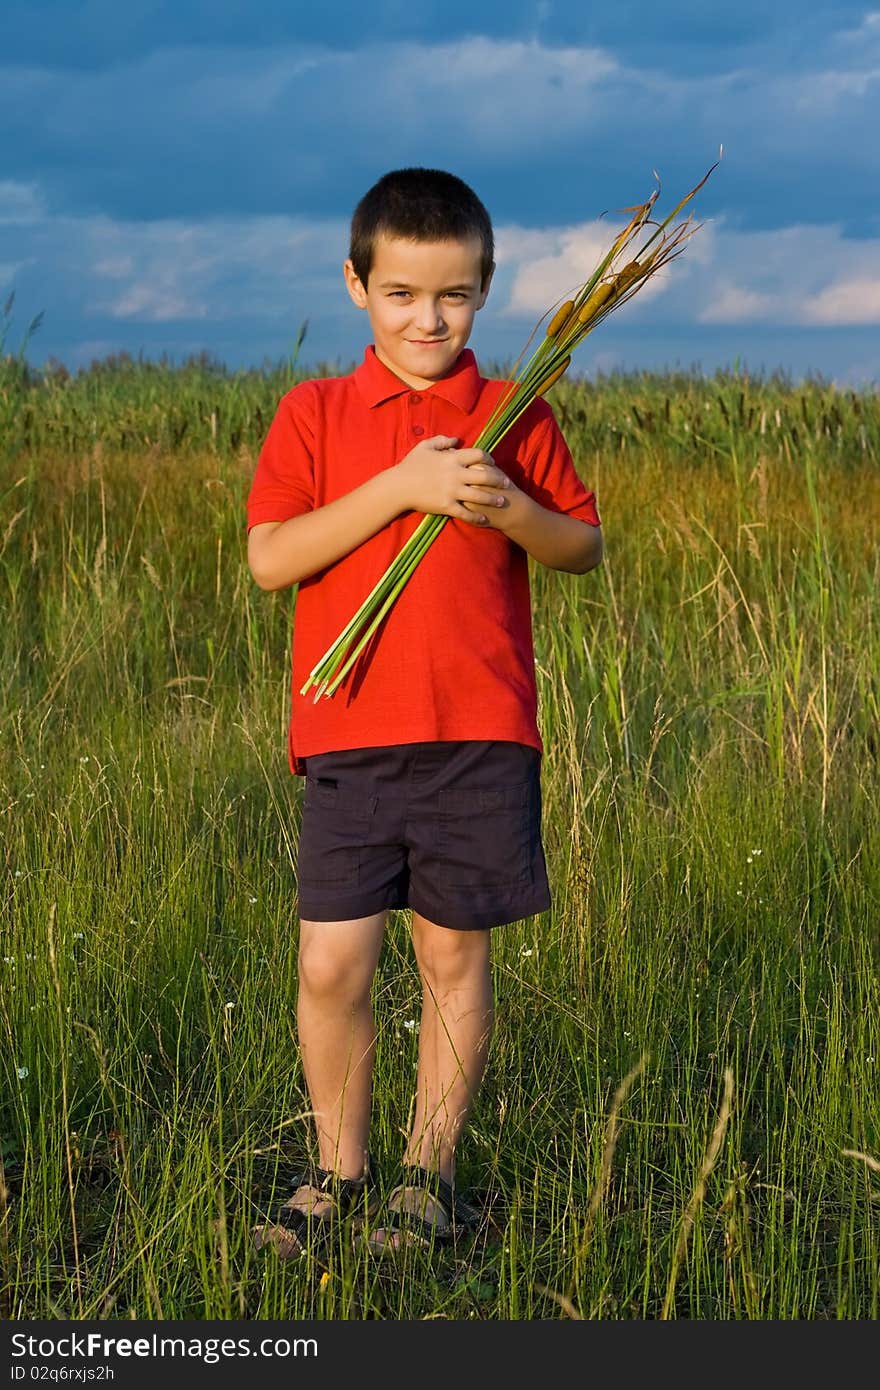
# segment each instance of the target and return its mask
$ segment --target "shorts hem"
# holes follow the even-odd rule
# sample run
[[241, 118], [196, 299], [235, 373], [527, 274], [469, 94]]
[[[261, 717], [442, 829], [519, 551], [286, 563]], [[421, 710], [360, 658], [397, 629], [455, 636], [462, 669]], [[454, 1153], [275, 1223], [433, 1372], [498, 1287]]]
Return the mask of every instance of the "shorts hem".
[[299, 917], [309, 921], [327, 922], [332, 921], [347, 921], [372, 915], [385, 910], [398, 910], [407, 905], [399, 901], [399, 895], [391, 894], [386, 889], [381, 892], [356, 898], [352, 895], [341, 894], [336, 900], [325, 894], [309, 908], [308, 904], [313, 901], [306, 895], [299, 893], [297, 908]]
[[548, 893], [524, 902], [480, 910], [469, 909], [461, 911], [438, 904], [434, 907], [411, 900], [408, 906], [436, 924], [452, 930], [462, 931], [491, 929], [534, 916], [551, 908], [553, 900]]
[[465, 931], [490, 929], [533, 917], [552, 908], [552, 897], [547, 893], [527, 902], [479, 910], [459, 911], [446, 905], [437, 904], [433, 906], [421, 901], [400, 902], [399, 897], [384, 893], [361, 899], [343, 898], [309, 906], [309, 899], [298, 899], [298, 916], [308, 921], [324, 922], [353, 920], [373, 915], [382, 911], [396, 911], [415, 910], [426, 919], [451, 930]]

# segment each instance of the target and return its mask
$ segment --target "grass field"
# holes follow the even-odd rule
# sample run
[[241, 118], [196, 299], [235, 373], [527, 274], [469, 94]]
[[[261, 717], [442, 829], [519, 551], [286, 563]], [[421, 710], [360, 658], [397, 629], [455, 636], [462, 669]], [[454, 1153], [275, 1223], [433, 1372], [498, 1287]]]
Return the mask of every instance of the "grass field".
[[[880, 401], [876, 395], [742, 375], [634, 375], [559, 384], [552, 397], [583, 478], [597, 493], [607, 543], [604, 565], [584, 577], [532, 567], [544, 772], [544, 831], [554, 909], [495, 933], [496, 1030], [487, 1075], [457, 1168], [485, 1214], [476, 1238], [452, 1251], [383, 1262], [342, 1242], [325, 1268], [252, 1251], [249, 1227], [278, 1200], [312, 1133], [293, 1031], [297, 912], [294, 860], [302, 789], [285, 762], [293, 594], [258, 591], [245, 565], [244, 502], [262, 436], [296, 367], [234, 375], [205, 360], [177, 368], [114, 358], [77, 375], [32, 373], [11, 357], [0, 367], [0, 803], [4, 867], [0, 957], [0, 1313], [7, 1318], [302, 1319], [872, 1319], [880, 1314], [880, 719]], [[393, 913], [376, 983], [378, 1039], [372, 1148], [391, 1177], [403, 1145], [415, 1068], [419, 989], [404, 913]]]

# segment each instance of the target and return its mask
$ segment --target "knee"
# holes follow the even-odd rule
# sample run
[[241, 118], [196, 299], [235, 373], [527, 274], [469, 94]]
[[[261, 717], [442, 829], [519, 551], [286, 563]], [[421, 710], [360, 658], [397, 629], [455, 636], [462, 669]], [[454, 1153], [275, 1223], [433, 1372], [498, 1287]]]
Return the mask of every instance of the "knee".
[[313, 1000], [343, 1002], [349, 1007], [356, 1007], [369, 1000], [371, 981], [369, 973], [365, 971], [362, 960], [350, 957], [347, 953], [330, 950], [326, 943], [313, 943], [301, 945], [298, 958], [298, 977], [300, 990], [305, 990]]
[[476, 934], [445, 931], [441, 937], [434, 933], [416, 942], [416, 955], [422, 981], [438, 996], [459, 989], [482, 989], [487, 987], [490, 976], [488, 952]]

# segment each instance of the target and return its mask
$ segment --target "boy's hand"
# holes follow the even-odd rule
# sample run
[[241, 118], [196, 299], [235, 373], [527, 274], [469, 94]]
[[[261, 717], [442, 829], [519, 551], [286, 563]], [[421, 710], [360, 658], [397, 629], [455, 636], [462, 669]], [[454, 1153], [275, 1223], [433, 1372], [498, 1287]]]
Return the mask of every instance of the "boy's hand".
[[[478, 448], [458, 448], [459, 439], [445, 436], [435, 436], [419, 443], [396, 467], [400, 490], [401, 507], [426, 513], [454, 517], [477, 526], [489, 525], [491, 513], [508, 505], [503, 491], [513, 486], [509, 478], [497, 467], [489, 454]], [[483, 510], [471, 510], [476, 506]]]
[[498, 509], [494, 501], [488, 505], [467, 500], [463, 505], [475, 514], [478, 526], [485, 527], [490, 526], [494, 529], [506, 531], [513, 522], [519, 510], [518, 499], [524, 495], [509, 476], [502, 474], [505, 479], [503, 501], [504, 505]]

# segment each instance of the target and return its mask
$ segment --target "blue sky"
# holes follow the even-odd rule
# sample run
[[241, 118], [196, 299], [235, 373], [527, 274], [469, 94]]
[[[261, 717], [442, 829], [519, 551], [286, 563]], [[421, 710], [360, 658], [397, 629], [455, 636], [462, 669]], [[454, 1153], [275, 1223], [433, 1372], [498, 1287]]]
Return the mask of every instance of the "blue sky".
[[499, 270], [471, 343], [484, 363], [513, 359], [546, 307], [585, 277], [621, 222], [617, 209], [647, 198], [661, 178], [660, 212], [671, 207], [724, 154], [693, 208], [701, 225], [682, 256], [578, 348], [577, 368], [585, 372], [646, 368], [712, 371], [736, 364], [755, 373], [819, 374], [842, 385], [880, 384], [880, 10], [842, 0], [742, 0], [732, 9], [700, 0], [621, 0], [603, 8], [555, 1], [311, 4], [296, 0], [220, 0], [213, 8], [183, 0], [13, 0], [0, 12], [0, 303], [16, 291], [6, 350], [17, 351], [35, 314], [45, 317], [24, 351], [36, 366], [55, 356], [72, 369], [119, 350], [180, 361], [203, 350], [232, 367], [261, 366], [287, 357], [304, 320], [309, 321], [301, 361], [347, 366], [361, 357], [370, 327], [345, 294], [341, 272], [352, 208], [369, 185], [389, 168], [417, 164], [451, 169], [472, 184], [494, 217]]

